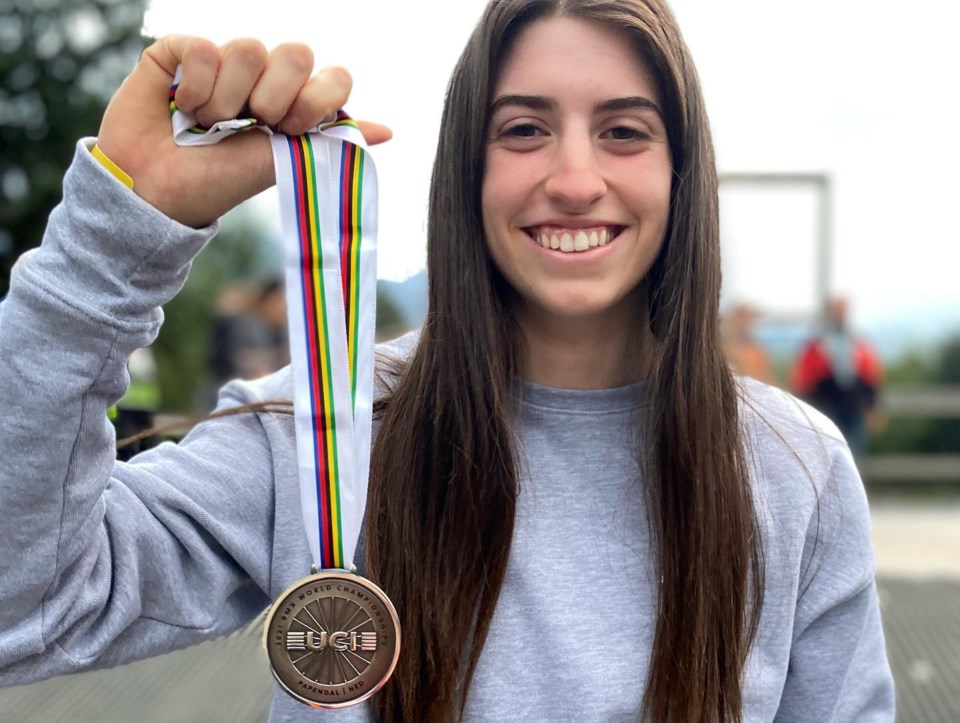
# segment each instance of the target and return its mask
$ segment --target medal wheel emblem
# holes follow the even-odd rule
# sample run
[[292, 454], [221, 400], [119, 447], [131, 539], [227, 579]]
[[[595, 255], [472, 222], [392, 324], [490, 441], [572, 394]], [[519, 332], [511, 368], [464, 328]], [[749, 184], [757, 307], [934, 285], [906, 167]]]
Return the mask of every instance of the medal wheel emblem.
[[356, 704], [370, 697], [386, 683], [392, 673], [399, 655], [399, 621], [392, 603], [377, 586], [360, 576], [349, 573], [330, 572], [314, 575], [294, 584], [273, 605], [268, 615], [264, 633], [264, 644], [274, 676], [285, 691], [299, 701], [318, 708], [338, 708]]

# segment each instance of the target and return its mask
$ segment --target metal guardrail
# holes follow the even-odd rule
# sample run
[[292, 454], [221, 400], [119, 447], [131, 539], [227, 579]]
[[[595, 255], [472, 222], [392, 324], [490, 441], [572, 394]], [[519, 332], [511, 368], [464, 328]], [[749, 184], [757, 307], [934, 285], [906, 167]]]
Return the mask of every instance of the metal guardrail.
[[883, 390], [880, 401], [881, 406], [888, 415], [900, 417], [955, 418], [960, 418], [960, 385], [943, 385], [941, 386], [907, 387], [893, 387]]
[[960, 482], [960, 455], [953, 454], [921, 455], [874, 455], [861, 462], [862, 474], [868, 481], [875, 482], [902, 481], [921, 482]]
[[[860, 464], [864, 478], [871, 482], [907, 481], [921, 483], [937, 482], [960, 483], [960, 454], [917, 454], [873, 455], [863, 460]], [[942, 385], [917, 387], [890, 387], [883, 390], [880, 399], [880, 407], [888, 417], [940, 419], [960, 418], [960, 385]]]

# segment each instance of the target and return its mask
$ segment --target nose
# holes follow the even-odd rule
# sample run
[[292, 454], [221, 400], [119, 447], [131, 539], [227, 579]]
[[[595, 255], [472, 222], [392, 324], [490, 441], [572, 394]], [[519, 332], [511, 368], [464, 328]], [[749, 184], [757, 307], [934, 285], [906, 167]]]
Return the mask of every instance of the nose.
[[574, 213], [586, 211], [593, 207], [606, 192], [607, 188], [595, 149], [588, 132], [571, 132], [564, 135], [556, 147], [555, 154], [545, 185], [545, 190], [552, 200], [566, 212]]

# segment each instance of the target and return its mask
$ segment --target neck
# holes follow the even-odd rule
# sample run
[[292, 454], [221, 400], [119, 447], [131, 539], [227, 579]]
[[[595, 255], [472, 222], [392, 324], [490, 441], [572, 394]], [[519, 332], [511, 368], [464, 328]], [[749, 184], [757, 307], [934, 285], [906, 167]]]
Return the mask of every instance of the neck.
[[518, 309], [517, 319], [521, 334], [524, 376], [529, 381], [549, 387], [572, 389], [605, 389], [628, 385], [646, 379], [650, 369], [650, 339], [646, 311], [633, 303], [597, 316], [559, 319], [536, 309], [524, 306]]

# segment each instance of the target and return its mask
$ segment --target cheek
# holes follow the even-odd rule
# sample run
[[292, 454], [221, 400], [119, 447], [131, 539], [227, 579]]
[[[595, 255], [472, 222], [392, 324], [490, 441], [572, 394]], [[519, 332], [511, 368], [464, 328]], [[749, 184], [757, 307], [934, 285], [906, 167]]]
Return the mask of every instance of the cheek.
[[496, 262], [500, 266], [502, 252], [501, 246], [507, 241], [504, 237], [508, 234], [508, 225], [513, 214], [510, 202], [512, 194], [509, 188], [505, 187], [502, 175], [491, 169], [486, 175], [483, 182], [481, 192], [481, 202], [483, 229], [488, 249]]
[[671, 176], [667, 170], [659, 172], [646, 183], [638, 185], [627, 191], [628, 203], [637, 211], [640, 216], [659, 226], [665, 230], [670, 211], [671, 193]]
[[495, 164], [488, 164], [482, 187], [481, 199], [484, 224], [489, 232], [491, 226], [496, 224], [498, 217], [502, 216], [505, 209], [505, 202], [509, 197], [509, 189], [505, 188], [503, 173]]
[[504, 152], [500, 149], [495, 149], [487, 154], [485, 165], [485, 173], [482, 185], [482, 204], [485, 225], [509, 222], [522, 210], [525, 200], [536, 185], [535, 179], [537, 171], [530, 154], [520, 154]]
[[504, 233], [503, 226], [503, 208], [498, 186], [496, 182], [496, 176], [492, 176], [488, 170], [482, 183], [481, 192], [481, 207], [483, 232], [488, 253], [496, 266], [502, 270], [503, 265], [502, 238]]
[[482, 185], [481, 192], [481, 211], [484, 234], [489, 238], [490, 233], [493, 225], [493, 216], [498, 205], [495, 199], [490, 192], [490, 188], [485, 177]]
[[508, 181], [510, 175], [504, 175], [501, 168], [498, 168], [488, 162], [487, 171], [481, 187], [481, 202], [483, 229], [487, 251], [493, 264], [513, 288], [517, 289], [522, 285], [514, 272], [517, 265], [514, 254], [518, 251], [513, 244], [510, 227], [519, 207], [517, 192]]

